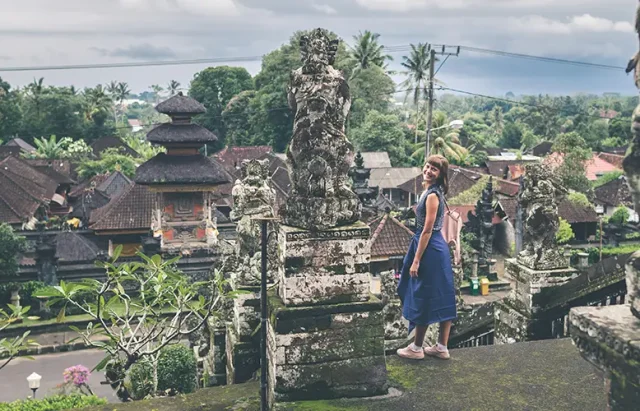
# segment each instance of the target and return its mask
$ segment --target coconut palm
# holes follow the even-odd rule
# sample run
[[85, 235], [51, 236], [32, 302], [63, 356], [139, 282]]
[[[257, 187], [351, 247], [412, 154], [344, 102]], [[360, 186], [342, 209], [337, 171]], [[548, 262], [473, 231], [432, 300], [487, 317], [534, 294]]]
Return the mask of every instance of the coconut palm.
[[168, 91], [170, 96], [174, 96], [178, 91], [180, 87], [181, 84], [177, 81], [175, 80], [171, 80], [168, 85], [167, 88]]
[[164, 90], [162, 86], [155, 84], [150, 86], [154, 94], [154, 103], [157, 104], [158, 104], [160, 97], [160, 93]]
[[[123, 102], [131, 92], [126, 82], [119, 82], [116, 87], [115, 99], [118, 103], [116, 109], [119, 117], [121, 117], [123, 113]], [[116, 127], [118, 122], [116, 118]]]
[[[403, 74], [408, 77], [405, 81], [401, 83], [401, 87], [406, 89], [405, 103], [410, 96], [418, 114], [420, 111], [420, 103], [428, 97], [428, 91], [431, 45], [424, 43], [420, 43], [417, 46], [411, 43], [411, 52], [409, 56], [403, 56], [403, 61], [401, 64], [406, 70]], [[414, 144], [418, 142], [418, 128], [416, 123], [416, 131]]]
[[40, 113], [40, 108], [41, 98], [44, 93], [45, 89], [43, 85], [44, 78], [42, 77], [37, 80], [34, 78], [33, 82], [29, 84], [26, 88], [27, 92], [33, 101], [36, 109], [36, 113], [39, 117]]
[[[461, 144], [458, 130], [443, 127], [450, 123], [445, 113], [441, 112], [435, 112], [432, 121], [432, 139], [430, 152], [433, 154], [439, 154], [444, 156], [451, 162], [459, 164], [467, 157], [469, 150]], [[425, 160], [425, 141], [421, 141], [413, 145], [413, 152], [411, 156], [421, 165]], [[426, 132], [420, 132], [422, 138], [426, 138]]]
[[386, 61], [394, 59], [389, 55], [384, 53], [384, 46], [379, 44], [378, 41], [380, 34], [365, 30], [364, 34], [361, 31], [358, 35], [353, 36], [355, 43], [353, 47], [349, 46], [350, 62], [355, 63], [355, 67], [351, 74], [351, 78], [355, 78], [359, 72], [372, 66], [377, 66], [384, 69], [387, 67]]
[[101, 111], [111, 111], [113, 108], [113, 101], [111, 96], [103, 86], [99, 84], [94, 88], [86, 88], [84, 91], [84, 108], [85, 118], [90, 121], [93, 119], [93, 115]]

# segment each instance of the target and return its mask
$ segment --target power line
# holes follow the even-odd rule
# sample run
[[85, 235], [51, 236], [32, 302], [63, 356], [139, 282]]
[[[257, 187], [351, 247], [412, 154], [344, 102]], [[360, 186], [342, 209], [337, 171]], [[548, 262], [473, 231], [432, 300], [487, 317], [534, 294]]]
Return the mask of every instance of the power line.
[[626, 67], [594, 63], [582, 61], [576, 61], [572, 60], [548, 57], [502, 51], [466, 46], [460, 46], [461, 49], [466, 51], [473, 52], [496, 55], [500, 56], [527, 59], [555, 63], [589, 67], [616, 70], [624, 70]]
[[[122, 63], [85, 64], [65, 65], [33, 66], [0, 67], [0, 72], [48, 71], [59, 70], [94, 69], [116, 68], [183, 65], [211, 64], [241, 62], [252, 62], [261, 61], [264, 56], [253, 56], [225, 57], [179, 60], [157, 61], [149, 61]], [[624, 67], [563, 59], [517, 53], [466, 46], [459, 46], [461, 50], [507, 57], [519, 58], [546, 62], [612, 70], [624, 70]], [[395, 53], [411, 51], [411, 45], [397, 45], [383, 48], [386, 53]], [[459, 47], [432, 44], [431, 47]]]

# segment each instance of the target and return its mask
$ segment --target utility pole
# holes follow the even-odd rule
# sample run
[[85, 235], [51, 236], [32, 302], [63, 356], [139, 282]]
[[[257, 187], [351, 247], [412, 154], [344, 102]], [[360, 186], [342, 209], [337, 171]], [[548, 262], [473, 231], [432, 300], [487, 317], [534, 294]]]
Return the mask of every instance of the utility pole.
[[427, 140], [425, 149], [426, 155], [425, 159], [430, 156], [430, 144], [432, 132], [432, 123], [433, 111], [434, 93], [435, 69], [436, 55], [442, 55], [446, 56], [445, 62], [450, 56], [458, 56], [460, 52], [460, 46], [455, 47], [455, 52], [447, 52], [447, 45], [442, 45], [440, 51], [436, 51], [435, 47], [430, 49], [430, 58], [428, 94], [427, 129]]

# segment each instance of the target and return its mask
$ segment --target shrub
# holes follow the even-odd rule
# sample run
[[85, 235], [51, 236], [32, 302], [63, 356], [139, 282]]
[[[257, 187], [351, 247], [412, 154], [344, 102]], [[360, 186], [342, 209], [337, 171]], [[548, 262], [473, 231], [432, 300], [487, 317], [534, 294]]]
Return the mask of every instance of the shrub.
[[145, 357], [134, 364], [130, 369], [128, 375], [128, 383], [126, 387], [129, 393], [134, 400], [141, 400], [153, 393], [154, 382], [153, 381], [153, 364], [149, 359]]
[[573, 204], [582, 206], [586, 208], [592, 207], [592, 206], [587, 197], [585, 194], [578, 192], [572, 192], [567, 195], [567, 199]]
[[610, 217], [608, 221], [612, 224], [623, 225], [621, 224], [626, 224], [629, 219], [630, 215], [629, 211], [626, 207], [622, 206], [619, 206]]
[[173, 390], [185, 394], [190, 393], [195, 391], [197, 387], [197, 368], [195, 356], [192, 350], [181, 344], [174, 344], [163, 348], [160, 354], [158, 362], [158, 391]]
[[39, 304], [40, 300], [37, 298], [32, 296], [33, 292], [45, 287], [45, 283], [38, 281], [30, 281], [26, 282], [13, 282], [0, 284], [0, 308], [3, 308], [10, 303], [11, 294], [11, 290], [20, 287], [19, 295], [20, 297], [20, 304], [22, 307], [31, 306], [31, 312], [34, 313], [39, 310]]
[[575, 238], [575, 235], [570, 224], [565, 220], [563, 218], [559, 218], [559, 228], [556, 234], [556, 239], [559, 244], [565, 244]]
[[80, 408], [90, 406], [107, 404], [107, 400], [103, 398], [99, 398], [95, 396], [87, 396], [75, 394], [71, 395], [59, 395], [47, 397], [42, 399], [28, 400], [19, 400], [9, 403], [0, 403], [0, 411], [55, 411]]

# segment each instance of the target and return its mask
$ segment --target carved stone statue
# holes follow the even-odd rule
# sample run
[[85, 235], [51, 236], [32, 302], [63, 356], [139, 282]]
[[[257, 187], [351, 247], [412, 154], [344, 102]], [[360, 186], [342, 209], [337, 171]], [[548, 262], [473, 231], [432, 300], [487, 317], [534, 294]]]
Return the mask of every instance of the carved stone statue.
[[[232, 190], [232, 194], [235, 206], [230, 214], [231, 219], [236, 222], [236, 230], [238, 235], [236, 255], [236, 268], [238, 281], [244, 284], [253, 284], [260, 281], [260, 223], [252, 219], [260, 217], [269, 218], [274, 217], [275, 191], [269, 184], [269, 160], [254, 160], [244, 160], [241, 165], [241, 179], [237, 180]], [[272, 240], [268, 245], [270, 264], [276, 259], [274, 248], [275, 244]], [[269, 231], [274, 230], [271, 226]]]
[[345, 120], [351, 105], [349, 87], [341, 72], [332, 67], [339, 41], [330, 39], [324, 29], [317, 29], [302, 37], [300, 42], [303, 66], [292, 72], [288, 94], [288, 101], [294, 115], [293, 137], [287, 154], [292, 182], [292, 188], [282, 213], [285, 224], [311, 230], [320, 230], [352, 223], [360, 218], [361, 204], [357, 196], [350, 188], [348, 174], [353, 158], [353, 145], [347, 140], [344, 130]]
[[558, 204], [567, 191], [559, 182], [548, 168], [540, 164], [531, 164], [526, 166], [526, 171], [524, 179], [524, 188], [519, 195], [519, 201], [524, 212], [523, 250], [518, 254], [517, 261], [525, 266], [535, 270], [546, 270], [564, 268], [568, 265], [563, 250], [557, 246], [556, 235], [559, 227]]
[[493, 184], [491, 177], [483, 190], [481, 199], [477, 201], [475, 209], [475, 214], [470, 211], [468, 213], [469, 224], [476, 235], [478, 244], [472, 244], [479, 252], [478, 256], [479, 266], [487, 265], [493, 254], [493, 243], [494, 233], [493, 218], [494, 214], [493, 201]]

